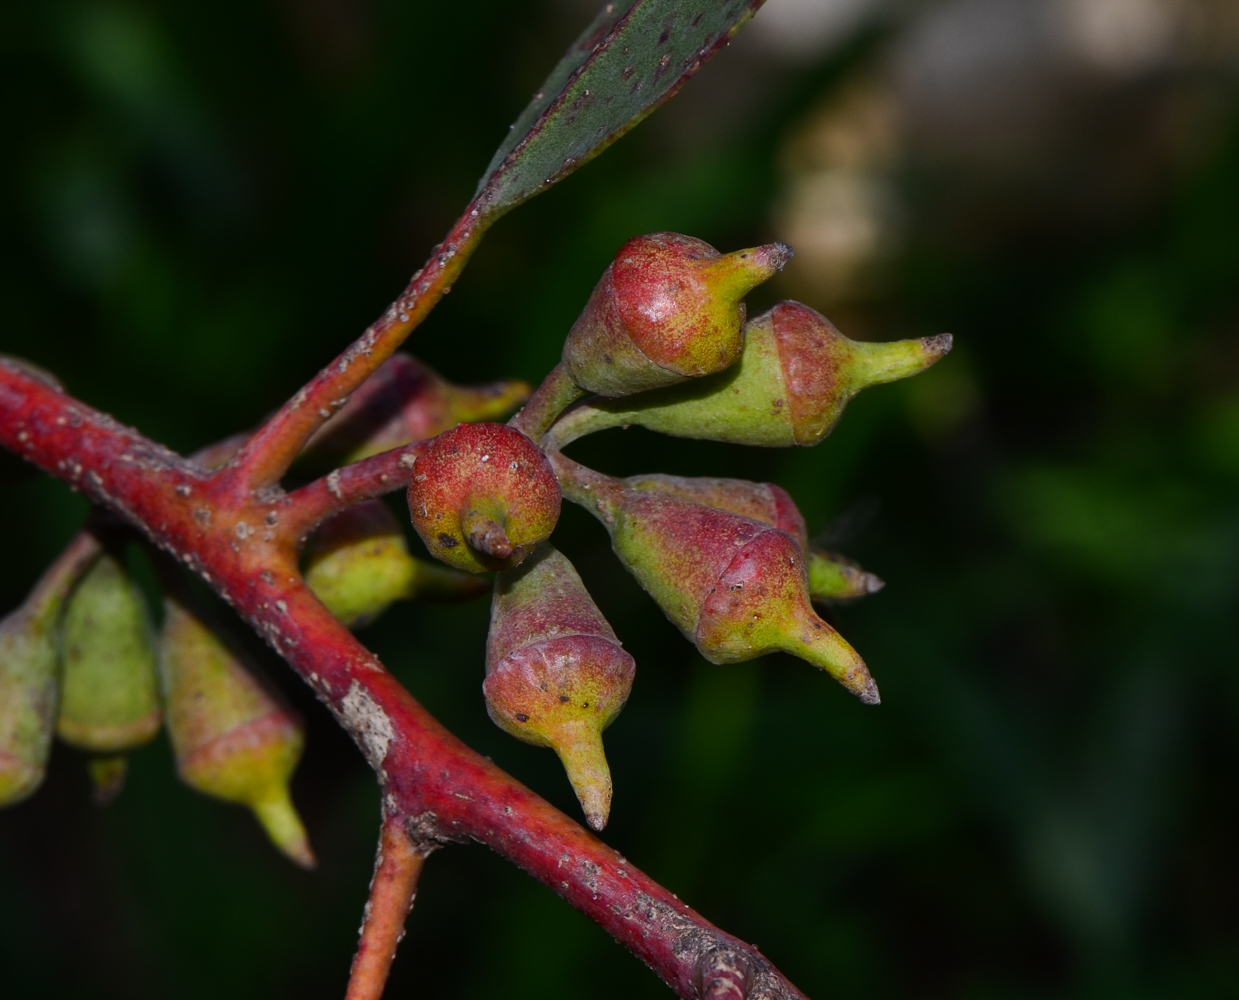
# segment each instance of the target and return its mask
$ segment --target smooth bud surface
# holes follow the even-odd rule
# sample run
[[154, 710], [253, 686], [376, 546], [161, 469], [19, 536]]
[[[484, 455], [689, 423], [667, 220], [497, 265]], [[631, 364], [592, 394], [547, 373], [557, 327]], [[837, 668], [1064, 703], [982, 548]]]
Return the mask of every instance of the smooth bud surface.
[[488, 712], [497, 725], [524, 742], [551, 747], [559, 755], [591, 828], [601, 831], [608, 819], [613, 789], [600, 735], [627, 701], [636, 666], [590, 597], [570, 561], [549, 545], [543, 544], [518, 568], [502, 572], [496, 580], [487, 650], [487, 675], [483, 685]]
[[877, 688], [859, 655], [832, 627], [817, 616], [810, 603], [805, 557], [799, 543], [785, 532], [763, 523], [659, 491], [632, 489], [556, 455], [568, 496], [588, 509], [608, 528], [614, 549], [623, 564], [706, 659], [714, 663], [739, 662], [782, 649], [824, 669], [867, 704], [879, 702]]
[[427, 440], [459, 424], [501, 419], [527, 400], [533, 388], [522, 380], [503, 380], [480, 386], [457, 386], [449, 382], [431, 368], [409, 354], [397, 353], [385, 362], [351, 397], [346, 405], [325, 424], [307, 446], [307, 451], [341, 464], [354, 461], [416, 441]]
[[724, 254], [700, 240], [672, 233], [657, 233], [630, 239], [607, 268], [566, 340], [562, 362], [578, 387], [604, 396], [617, 397], [671, 385], [726, 369], [739, 359], [743, 343], [744, 295], [782, 268], [793, 252], [781, 243]]
[[305, 745], [301, 722], [256, 678], [241, 654], [211, 628], [198, 611], [171, 597], [165, 601], [165, 620], [160, 636], [160, 673], [167, 707], [168, 727], [180, 779], [199, 792], [251, 808], [275, 845], [300, 867], [313, 868], [316, 863], [303, 825], [290, 799], [289, 783]]
[[691, 384], [668, 388], [623, 401], [587, 400], [567, 413], [551, 431], [548, 441], [557, 448], [576, 438], [607, 427], [637, 425], [670, 435], [768, 447], [817, 444], [829, 434], [849, 401], [864, 388], [910, 376], [932, 365], [951, 350], [952, 338], [947, 334], [919, 339], [880, 343], [855, 342], [843, 336], [824, 316], [799, 303], [785, 301], [747, 324], [743, 355], [737, 367]]
[[378, 499], [357, 504], [326, 522], [314, 533], [307, 547], [304, 575], [307, 584], [333, 615], [349, 628], [361, 628], [374, 620], [396, 600], [444, 601], [468, 600], [489, 590], [486, 580], [410, 556], [403, 532], [387, 506]]
[[57, 732], [63, 741], [80, 749], [110, 756], [146, 744], [156, 735], [162, 720], [155, 655], [144, 598], [119, 562], [106, 553], [88, 571], [68, 601], [62, 628], [63, 682]]
[[544, 454], [524, 434], [502, 424], [463, 424], [435, 438], [416, 460], [408, 492], [410, 514], [416, 530], [434, 557], [458, 569], [475, 573], [512, 568], [551, 534], [559, 515], [561, 496], [557, 480]]

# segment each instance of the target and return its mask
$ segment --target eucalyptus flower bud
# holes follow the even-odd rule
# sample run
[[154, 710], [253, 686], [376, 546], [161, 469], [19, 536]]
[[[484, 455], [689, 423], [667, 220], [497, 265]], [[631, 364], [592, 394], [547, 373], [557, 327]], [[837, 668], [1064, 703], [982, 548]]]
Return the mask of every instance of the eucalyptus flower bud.
[[740, 662], [782, 649], [827, 671], [868, 705], [879, 702], [877, 687], [857, 652], [812, 611], [804, 555], [798, 542], [785, 532], [757, 521], [658, 491], [633, 489], [554, 453], [553, 457], [567, 496], [592, 512], [610, 532], [613, 548], [621, 561], [705, 658], [715, 663]]
[[633, 489], [661, 491], [714, 508], [740, 515], [784, 531], [797, 541], [803, 550], [808, 550], [807, 528], [803, 516], [788, 493], [776, 484], [724, 478], [682, 477], [658, 474], [625, 478], [622, 483]]
[[[63, 681], [56, 734], [67, 744], [109, 758], [144, 745], [156, 735], [162, 721], [155, 656], [144, 598], [121, 564], [106, 552], [83, 578], [66, 605], [62, 629]], [[96, 800], [106, 802], [117, 794], [123, 782], [123, 765], [113, 760], [107, 768], [92, 768], [92, 778], [106, 778], [106, 785], [96, 785]]]
[[416, 459], [407, 495], [413, 525], [433, 556], [458, 569], [474, 572], [512, 568], [551, 534], [559, 515], [561, 499], [559, 485], [545, 456], [526, 436], [513, 428], [491, 423], [461, 425], [436, 437]]
[[590, 826], [600, 831], [608, 820], [613, 788], [600, 734], [622, 709], [631, 688], [636, 665], [588, 594], [570, 561], [547, 543], [542, 545], [520, 567], [500, 573], [496, 580], [487, 650], [487, 675], [483, 685], [489, 715], [502, 728], [524, 742], [551, 747], [559, 755]]
[[352, 630], [371, 623], [396, 600], [457, 601], [475, 598], [490, 588], [487, 580], [410, 556], [402, 530], [386, 505], [378, 499], [356, 504], [327, 521], [313, 534], [307, 548], [304, 577], [308, 586], [335, 617]]
[[849, 401], [866, 387], [910, 376], [932, 365], [952, 348], [950, 334], [884, 343], [854, 342], [843, 336], [826, 318], [800, 303], [784, 302], [746, 324], [743, 357], [734, 368], [694, 383], [667, 388], [622, 401], [587, 400], [565, 414], [549, 433], [548, 446], [559, 449], [578, 437], [607, 427], [637, 425], [675, 436], [771, 447], [817, 444], [829, 434]]
[[793, 252], [785, 244], [775, 244], [722, 255], [704, 241], [672, 233], [657, 233], [629, 239], [606, 270], [569, 334], [564, 347], [563, 362], [577, 386], [613, 398], [670, 385], [726, 369], [739, 359], [743, 343], [744, 295], [782, 268]]
[[165, 620], [160, 635], [160, 675], [167, 707], [168, 727], [179, 777], [193, 789], [222, 800], [246, 805], [252, 810], [276, 847], [301, 867], [313, 868], [316, 863], [303, 825], [290, 798], [289, 783], [304, 748], [303, 728], [294, 714], [255, 677], [241, 652], [233, 647], [205, 621], [202, 613], [182, 597], [165, 597]]
[[81, 534], [45, 573], [24, 603], [0, 622], [0, 808], [24, 800], [42, 783], [55, 727], [59, 696], [60, 658], [57, 646], [57, 624], [69, 591], [100, 551], [93, 538]]
[[355, 461], [386, 450], [433, 437], [461, 423], [497, 420], [512, 412], [528, 398], [533, 388], [523, 381], [510, 379], [477, 386], [456, 386], [409, 354], [397, 353], [383, 363], [319, 431], [307, 446], [307, 453], [319, 460], [329, 460], [335, 465]]

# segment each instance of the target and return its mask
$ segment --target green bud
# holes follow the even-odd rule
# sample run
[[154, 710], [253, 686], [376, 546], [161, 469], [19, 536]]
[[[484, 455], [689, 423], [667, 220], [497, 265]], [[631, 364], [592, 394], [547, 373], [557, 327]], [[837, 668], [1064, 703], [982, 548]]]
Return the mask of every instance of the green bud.
[[874, 574], [864, 571], [858, 564], [838, 554], [812, 550], [809, 554], [808, 574], [810, 593], [813, 600], [826, 602], [850, 600], [875, 593], [885, 586], [884, 582]]
[[100, 550], [92, 537], [83, 533], [45, 573], [24, 603], [0, 622], [0, 807], [16, 803], [31, 795], [43, 779], [57, 716], [61, 662], [57, 646], [57, 623], [68, 594]]
[[628, 240], [607, 268], [566, 340], [562, 363], [579, 387], [612, 398], [670, 385], [723, 370], [738, 360], [743, 343], [744, 295], [782, 268], [793, 252], [783, 244], [774, 244], [723, 255], [703, 241], [672, 233], [657, 233]]
[[371, 623], [396, 600], [455, 602], [475, 598], [490, 588], [485, 579], [412, 557], [398, 522], [381, 500], [372, 500], [355, 505], [323, 524], [313, 535], [307, 548], [304, 576], [308, 586], [335, 617], [352, 630]]
[[490, 717], [502, 728], [524, 742], [551, 747], [558, 754], [591, 827], [600, 831], [608, 820], [613, 786], [600, 735], [626, 703], [636, 666], [589, 595], [570, 561], [548, 544], [541, 545], [520, 567], [500, 573], [496, 580], [487, 650], [487, 675], [483, 688]]
[[590, 510], [610, 532], [613, 548], [623, 564], [706, 659], [716, 663], [740, 662], [782, 649], [824, 669], [869, 705], [879, 702], [877, 688], [858, 653], [814, 612], [810, 602], [805, 558], [798, 542], [786, 532], [751, 519], [659, 491], [634, 489], [552, 453], [566, 496]]
[[189, 786], [202, 793], [251, 808], [276, 847], [301, 867], [312, 868], [316, 863], [303, 825], [290, 798], [289, 783], [305, 745], [301, 722], [254, 675], [240, 654], [203, 620], [203, 614], [179, 598], [165, 598], [165, 619], [160, 637], [160, 671], [178, 776]]
[[[105, 553], [84, 577], [66, 606], [62, 630], [63, 684], [56, 732], [65, 743], [82, 750], [110, 757], [146, 744], [157, 734], [162, 720], [155, 656], [144, 598], [118, 560]], [[111, 783], [105, 787], [96, 786], [96, 801], [105, 801], [119, 792], [117, 767], [92, 769], [93, 777], [104, 777]]]
[[741, 363], [729, 370], [688, 384], [670, 387], [621, 401], [590, 399], [568, 411], [549, 433], [548, 446], [558, 448], [579, 437], [607, 427], [637, 425], [675, 436], [771, 447], [816, 444], [829, 434], [849, 401], [864, 388], [916, 374], [944, 356], [952, 346], [950, 334], [885, 343], [854, 342], [843, 336], [821, 315], [801, 304], [786, 301], [748, 323]]

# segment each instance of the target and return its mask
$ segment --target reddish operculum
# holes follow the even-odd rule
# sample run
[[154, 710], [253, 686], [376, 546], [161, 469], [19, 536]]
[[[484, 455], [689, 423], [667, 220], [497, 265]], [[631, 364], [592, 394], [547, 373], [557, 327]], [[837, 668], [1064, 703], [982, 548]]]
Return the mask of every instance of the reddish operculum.
[[558, 518], [561, 499], [558, 483], [543, 453], [523, 434], [502, 424], [463, 424], [436, 437], [416, 460], [407, 496], [414, 527], [433, 556], [450, 565], [474, 572], [512, 568], [551, 533]]
[[570, 373], [582, 388], [609, 396], [623, 396], [723, 370], [738, 359], [743, 346], [744, 294], [779, 270], [792, 254], [782, 243], [723, 254], [701, 240], [672, 233], [657, 233], [630, 239], [607, 268], [565, 343], [564, 359]]

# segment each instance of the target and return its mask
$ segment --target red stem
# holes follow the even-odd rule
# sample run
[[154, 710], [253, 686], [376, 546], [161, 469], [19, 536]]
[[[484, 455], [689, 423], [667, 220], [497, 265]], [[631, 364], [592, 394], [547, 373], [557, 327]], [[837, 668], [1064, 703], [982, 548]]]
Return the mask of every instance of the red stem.
[[349, 397], [407, 338], [449, 290], [493, 219], [480, 213], [474, 200], [396, 300], [348, 349], [322, 370], [288, 402], [252, 437], [230, 464], [230, 474], [242, 488], [258, 489], [276, 484], [316, 431], [347, 402]]
[[386, 818], [382, 826], [374, 876], [365, 912], [358, 950], [353, 963], [345, 1000], [380, 1000], [397, 947], [404, 934], [404, 925], [414, 901], [418, 881], [426, 856], [405, 830], [403, 820], [398, 818]]
[[282, 529], [300, 539], [328, 518], [357, 503], [407, 487], [413, 463], [429, 442], [420, 441], [389, 450], [344, 466], [292, 492], [287, 498], [290, 508]]
[[756, 949], [719, 930], [600, 841], [445, 730], [313, 596], [297, 571], [294, 500], [276, 488], [252, 491], [226, 469], [213, 475], [35, 378], [12, 363], [0, 359], [0, 444], [85, 492], [94, 501], [116, 512], [201, 576], [290, 663], [346, 728], [380, 778], [386, 816], [401, 819], [414, 844], [424, 852], [447, 841], [471, 839], [484, 843], [539, 880], [590, 917], [647, 964], [681, 997], [690, 998], [717, 987], [719, 969], [741, 969], [749, 999], [783, 1000], [802, 996]]

